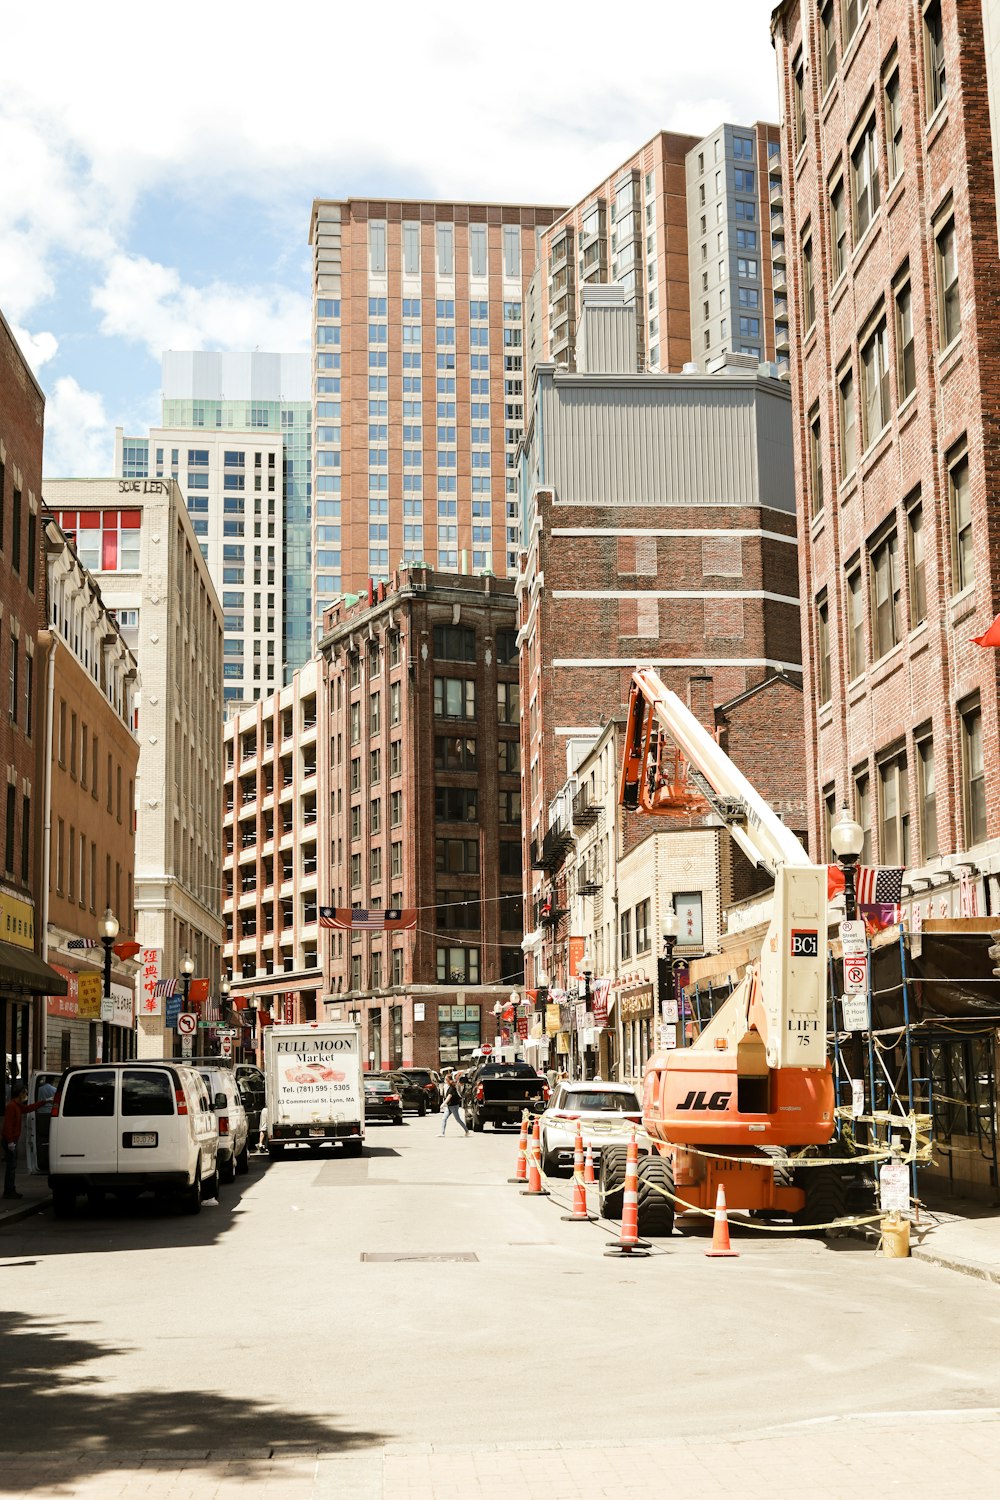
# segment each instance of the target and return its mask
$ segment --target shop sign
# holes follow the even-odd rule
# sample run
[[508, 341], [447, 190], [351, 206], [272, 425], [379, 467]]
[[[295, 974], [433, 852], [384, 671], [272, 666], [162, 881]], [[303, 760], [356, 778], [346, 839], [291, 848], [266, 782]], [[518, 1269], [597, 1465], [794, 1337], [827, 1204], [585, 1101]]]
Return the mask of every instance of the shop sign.
[[568, 941], [569, 951], [569, 978], [581, 978], [580, 961], [583, 957], [586, 949], [586, 940], [583, 936], [570, 936]]
[[140, 968], [140, 1012], [143, 1016], [158, 1017], [162, 1010], [162, 1000], [158, 990], [162, 966], [162, 950], [154, 947], [142, 947], [139, 954]]
[[413, 1018], [414, 1022], [423, 1022], [425, 1019], [425, 1003], [421, 1002], [415, 1002], [413, 1006]]
[[652, 991], [651, 987], [636, 994], [623, 996], [619, 1002], [623, 1018], [630, 1019], [652, 1015]]
[[610, 986], [610, 979], [599, 979], [593, 983], [591, 994], [591, 1002], [595, 1026], [603, 1028], [607, 1026], [608, 1020], [608, 1001]]
[[102, 978], [100, 974], [89, 972], [77, 974], [78, 1014], [80, 1018], [98, 1020], [101, 1014]]
[[47, 997], [46, 1008], [48, 1015], [64, 1019], [75, 1019], [78, 1015], [77, 976], [75, 972], [53, 963], [51, 967], [65, 979], [68, 987], [66, 995], [53, 996]]
[[678, 942], [683, 945], [699, 947], [703, 946], [703, 925], [702, 894], [698, 892], [687, 894], [676, 894], [674, 898], [674, 907], [679, 920]]
[[556, 1053], [568, 1055], [570, 1051], [570, 1039], [568, 1033], [560, 1031], [557, 1034], [555, 1047]]
[[559, 1033], [561, 1022], [561, 1006], [557, 1003], [550, 1003], [546, 1005], [545, 1022], [545, 1031], [548, 1036], [554, 1036]]
[[134, 1026], [134, 997], [131, 987], [119, 983], [111, 982], [111, 1001], [112, 1009], [110, 1019], [112, 1024], [130, 1029]]
[[31, 901], [0, 887], [0, 939], [19, 947], [30, 949], [34, 949], [34, 909]]

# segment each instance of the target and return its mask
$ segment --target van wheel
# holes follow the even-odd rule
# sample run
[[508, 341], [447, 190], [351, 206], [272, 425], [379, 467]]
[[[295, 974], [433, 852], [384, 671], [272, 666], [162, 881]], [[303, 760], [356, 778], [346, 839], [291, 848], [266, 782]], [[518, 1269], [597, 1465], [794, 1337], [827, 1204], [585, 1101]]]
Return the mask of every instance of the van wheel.
[[55, 1186], [52, 1195], [54, 1217], [62, 1219], [71, 1217], [75, 1211], [76, 1195], [72, 1189], [64, 1186]]
[[426, 1105], [422, 1100], [418, 1107], [418, 1113], [419, 1117], [423, 1118], [426, 1114]]
[[202, 1181], [201, 1192], [202, 1201], [212, 1198], [217, 1198], [220, 1181], [218, 1166], [216, 1170], [209, 1178]]
[[193, 1184], [187, 1188], [182, 1196], [182, 1207], [185, 1212], [192, 1215], [198, 1214], [201, 1210], [202, 1200], [201, 1164], [199, 1160], [197, 1165]]
[[273, 1161], [284, 1155], [284, 1144], [269, 1143], [267, 1149], [270, 1160]]
[[236, 1171], [236, 1163], [231, 1153], [225, 1160], [219, 1163], [217, 1170], [218, 1180], [224, 1184], [229, 1184], [235, 1179]]
[[236, 1159], [236, 1172], [241, 1175], [245, 1175], [249, 1172], [248, 1145], [244, 1145], [244, 1148]]

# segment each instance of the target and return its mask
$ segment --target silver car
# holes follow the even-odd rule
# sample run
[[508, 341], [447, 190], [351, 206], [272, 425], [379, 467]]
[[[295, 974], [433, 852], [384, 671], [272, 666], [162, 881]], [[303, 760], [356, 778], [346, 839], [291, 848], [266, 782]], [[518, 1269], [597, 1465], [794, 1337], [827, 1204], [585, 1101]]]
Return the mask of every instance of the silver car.
[[576, 1132], [579, 1128], [585, 1149], [590, 1144], [596, 1172], [603, 1147], [610, 1145], [627, 1145], [633, 1127], [641, 1122], [641, 1107], [635, 1091], [630, 1085], [593, 1080], [585, 1082], [559, 1084], [549, 1108], [540, 1116], [540, 1140], [543, 1173], [552, 1177], [564, 1168], [572, 1168]]

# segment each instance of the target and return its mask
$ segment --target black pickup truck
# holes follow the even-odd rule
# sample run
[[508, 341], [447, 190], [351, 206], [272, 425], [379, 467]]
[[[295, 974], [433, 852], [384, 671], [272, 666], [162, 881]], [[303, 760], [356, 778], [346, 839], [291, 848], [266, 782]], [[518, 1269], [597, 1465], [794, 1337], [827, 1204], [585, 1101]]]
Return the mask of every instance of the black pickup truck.
[[466, 1077], [463, 1101], [466, 1124], [472, 1131], [481, 1132], [488, 1121], [498, 1128], [503, 1124], [519, 1125], [525, 1108], [533, 1114], [542, 1112], [548, 1104], [549, 1090], [547, 1082], [527, 1063], [484, 1062]]

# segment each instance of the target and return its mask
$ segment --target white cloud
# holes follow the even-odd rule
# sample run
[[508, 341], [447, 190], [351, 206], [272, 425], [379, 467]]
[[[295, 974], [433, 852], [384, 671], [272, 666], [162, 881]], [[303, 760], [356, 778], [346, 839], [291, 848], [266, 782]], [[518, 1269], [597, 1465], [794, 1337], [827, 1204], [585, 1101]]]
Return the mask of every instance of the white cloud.
[[44, 331], [34, 334], [15, 324], [10, 324], [13, 334], [29, 366], [37, 378], [39, 369], [55, 356], [59, 346], [56, 338], [50, 331]]
[[83, 389], [73, 377], [65, 376], [57, 380], [46, 400], [44, 474], [51, 477], [82, 477], [111, 475], [113, 467], [114, 433], [106, 414], [103, 399], [99, 393]]
[[293, 351], [308, 349], [310, 334], [310, 304], [308, 296], [280, 287], [243, 287], [217, 281], [201, 288], [184, 283], [176, 270], [141, 256], [120, 254], [112, 256], [104, 282], [92, 292], [92, 303], [102, 315], [101, 332], [144, 343], [156, 357], [165, 349], [200, 349], [208, 347], [239, 350], [256, 348]]

